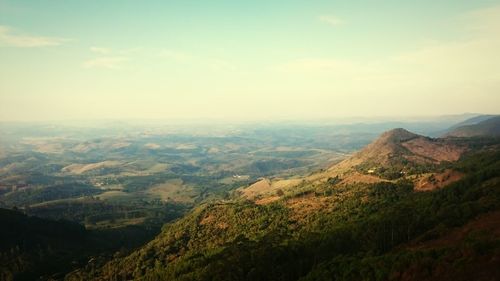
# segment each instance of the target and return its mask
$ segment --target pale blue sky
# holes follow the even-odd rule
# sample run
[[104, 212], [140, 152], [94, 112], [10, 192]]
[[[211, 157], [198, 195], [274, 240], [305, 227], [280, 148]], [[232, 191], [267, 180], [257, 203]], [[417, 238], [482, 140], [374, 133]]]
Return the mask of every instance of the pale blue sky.
[[282, 118], [323, 118], [344, 116], [433, 115], [468, 112], [499, 113], [500, 95], [500, 1], [225, 1], [0, 1], [0, 120], [41, 120], [127, 118], [220, 118], [243, 119]]

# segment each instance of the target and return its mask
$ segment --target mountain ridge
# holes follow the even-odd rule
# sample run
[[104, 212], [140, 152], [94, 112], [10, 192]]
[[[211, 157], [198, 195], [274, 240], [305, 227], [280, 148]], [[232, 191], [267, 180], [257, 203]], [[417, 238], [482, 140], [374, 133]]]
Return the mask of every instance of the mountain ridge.
[[496, 137], [500, 136], [500, 116], [496, 115], [488, 116], [490, 118], [484, 118], [480, 121], [472, 124], [467, 124], [455, 127], [444, 135], [446, 137]]

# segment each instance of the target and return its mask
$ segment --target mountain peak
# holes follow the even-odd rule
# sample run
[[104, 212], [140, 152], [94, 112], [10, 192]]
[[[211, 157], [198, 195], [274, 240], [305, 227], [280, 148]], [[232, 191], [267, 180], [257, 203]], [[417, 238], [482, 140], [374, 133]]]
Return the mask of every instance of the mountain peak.
[[396, 167], [402, 168], [406, 166], [410, 163], [417, 165], [428, 163], [438, 163], [442, 161], [456, 161], [464, 151], [466, 149], [443, 139], [433, 139], [410, 132], [402, 128], [397, 128], [386, 132], [366, 147], [351, 157], [342, 162], [340, 166], [344, 168], [353, 167], [373, 167], [377, 166], [394, 169]]
[[386, 158], [390, 155], [397, 155], [404, 154], [408, 151], [402, 146], [402, 142], [403, 143], [416, 138], [423, 137], [408, 131], [402, 128], [398, 128], [387, 131], [380, 135], [377, 139], [367, 146], [362, 150], [356, 154], [357, 158], [360, 158], [366, 161], [370, 159], [374, 162], [387, 162]]
[[384, 132], [375, 142], [393, 142], [398, 143], [410, 140], [421, 136], [402, 128], [397, 128], [389, 131]]

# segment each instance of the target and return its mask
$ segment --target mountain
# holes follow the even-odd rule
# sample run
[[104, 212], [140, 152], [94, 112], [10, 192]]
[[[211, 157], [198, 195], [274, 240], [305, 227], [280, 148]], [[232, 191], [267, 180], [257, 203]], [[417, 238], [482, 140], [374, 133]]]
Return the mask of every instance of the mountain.
[[465, 148], [451, 141], [444, 139], [435, 139], [415, 134], [400, 128], [383, 133], [380, 137], [360, 151], [340, 164], [342, 166], [355, 167], [368, 165], [381, 166], [387, 168], [397, 166], [408, 166], [408, 164], [418, 164], [439, 163], [445, 161], [454, 161], [458, 160], [465, 150]]
[[483, 121], [487, 120], [491, 118], [496, 117], [496, 115], [479, 115], [467, 119], [454, 125], [448, 129], [454, 129], [462, 126], [473, 125], [477, 124]]
[[488, 118], [483, 119], [476, 123], [469, 122], [463, 125], [458, 126], [444, 135], [447, 137], [480, 137], [489, 136], [496, 137], [500, 136], [500, 116], [487, 116]]
[[[383, 133], [380, 137], [360, 151], [356, 153], [342, 162], [329, 168], [326, 174], [328, 178], [337, 178], [347, 183], [358, 182], [372, 183], [377, 182], [394, 180], [404, 178], [411, 181], [415, 184], [417, 189], [424, 186], [428, 189], [443, 187], [443, 181], [450, 183], [449, 179], [457, 179], [460, 177], [456, 172], [449, 170], [441, 172], [436, 171], [436, 167], [443, 164], [457, 161], [468, 150], [467, 146], [462, 143], [447, 139], [437, 138], [431, 138], [415, 134], [400, 128]], [[443, 178], [442, 181], [434, 181], [434, 184], [428, 184], [428, 178], [437, 179]]]
[[439, 130], [434, 131], [429, 134], [431, 136], [436, 137], [440, 137], [445, 135], [449, 132], [453, 130], [458, 127], [468, 125], [473, 125], [490, 118], [495, 116], [496, 115], [476, 114], [465, 114], [460, 116], [463, 118], [459, 119], [455, 118], [456, 119], [450, 119], [448, 125]]
[[413, 182], [418, 189], [427, 190], [442, 187], [462, 177], [454, 170], [437, 171], [435, 167], [459, 160], [462, 155], [468, 151], [468, 144], [456, 140], [444, 138], [430, 138], [413, 133], [401, 128], [397, 128], [381, 134], [378, 138], [361, 150], [340, 162], [325, 169], [304, 177], [281, 179], [283, 178], [264, 178], [250, 186], [239, 189], [242, 197], [260, 204], [266, 204], [280, 199], [277, 193], [296, 189], [304, 185], [320, 185], [326, 182], [333, 182], [337, 185], [348, 185], [356, 183], [365, 183], [369, 184], [381, 182], [388, 182], [404, 178]]
[[[162, 233], [146, 245], [127, 256], [116, 258], [97, 269], [90, 264], [66, 276], [66, 280], [472, 280], [495, 280], [500, 278], [497, 262], [500, 257], [500, 227], [497, 219], [500, 212], [500, 153], [497, 142], [464, 142], [446, 139], [433, 139], [417, 135], [401, 128], [386, 133], [359, 152], [332, 167], [307, 176], [288, 179], [265, 179], [239, 190], [226, 200], [203, 204], [196, 208], [185, 217], [163, 227]], [[421, 181], [441, 184], [438, 188], [416, 188]], [[393, 175], [385, 173], [388, 168], [398, 172]]]

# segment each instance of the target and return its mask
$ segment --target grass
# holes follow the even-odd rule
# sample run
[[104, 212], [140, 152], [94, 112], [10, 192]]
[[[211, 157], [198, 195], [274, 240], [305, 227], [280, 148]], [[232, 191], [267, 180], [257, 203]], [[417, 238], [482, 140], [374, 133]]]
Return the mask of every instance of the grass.
[[180, 179], [173, 179], [165, 182], [161, 184], [156, 185], [147, 190], [147, 194], [148, 194], [154, 197], [158, 197], [164, 201], [171, 201], [181, 203], [193, 203], [198, 194], [193, 188], [187, 185]]

